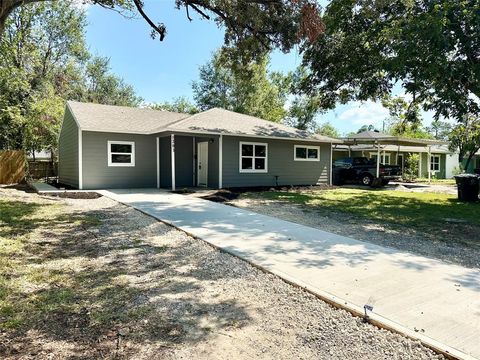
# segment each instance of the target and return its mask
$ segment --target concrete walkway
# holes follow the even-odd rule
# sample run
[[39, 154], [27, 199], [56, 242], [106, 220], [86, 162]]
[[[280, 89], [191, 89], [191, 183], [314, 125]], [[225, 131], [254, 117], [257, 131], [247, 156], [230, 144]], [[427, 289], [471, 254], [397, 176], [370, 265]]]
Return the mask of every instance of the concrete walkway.
[[100, 193], [171, 224], [214, 245], [239, 256], [268, 270], [317, 294], [324, 299], [357, 313], [362, 313], [365, 303], [374, 307], [370, 317], [373, 321], [419, 339], [433, 347], [445, 350], [459, 358], [480, 358], [480, 270], [467, 268], [356, 240], [229, 206], [211, 202], [202, 199], [150, 189], [101, 191]]

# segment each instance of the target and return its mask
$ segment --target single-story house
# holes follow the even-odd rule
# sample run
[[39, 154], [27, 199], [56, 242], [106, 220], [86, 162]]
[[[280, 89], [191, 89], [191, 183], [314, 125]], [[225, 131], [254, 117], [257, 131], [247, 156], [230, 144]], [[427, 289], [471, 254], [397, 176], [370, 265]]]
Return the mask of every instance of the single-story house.
[[294, 128], [238, 113], [216, 108], [193, 115], [148, 109], [75, 102], [68, 101], [59, 139], [59, 182], [80, 189], [163, 187], [172, 188], [202, 186], [212, 188], [289, 185], [311, 185], [331, 183], [332, 144], [341, 143], [341, 140], [308, 133]]
[[378, 155], [381, 164], [397, 165], [401, 166], [403, 171], [407, 154], [419, 154], [418, 173], [418, 177], [425, 178], [432, 176], [440, 179], [451, 178], [459, 167], [458, 154], [451, 152], [445, 142], [427, 139], [413, 139], [393, 136], [376, 131], [367, 131], [353, 135], [344, 139], [344, 145], [334, 145], [333, 152], [333, 161], [345, 157], [366, 157], [372, 159], [377, 159]]

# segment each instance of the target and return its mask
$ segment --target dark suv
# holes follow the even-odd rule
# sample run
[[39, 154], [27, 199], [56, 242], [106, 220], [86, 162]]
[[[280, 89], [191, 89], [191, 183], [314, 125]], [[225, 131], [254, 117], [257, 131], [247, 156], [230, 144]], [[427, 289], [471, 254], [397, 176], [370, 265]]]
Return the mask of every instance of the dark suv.
[[401, 176], [401, 170], [400, 166], [394, 165], [388, 165], [380, 164], [379, 169], [379, 178], [376, 177], [377, 169], [376, 160], [363, 157], [351, 157], [339, 159], [333, 162], [333, 183], [336, 185], [340, 185], [346, 182], [359, 182], [364, 185], [369, 186], [386, 186], [390, 180], [398, 180]]

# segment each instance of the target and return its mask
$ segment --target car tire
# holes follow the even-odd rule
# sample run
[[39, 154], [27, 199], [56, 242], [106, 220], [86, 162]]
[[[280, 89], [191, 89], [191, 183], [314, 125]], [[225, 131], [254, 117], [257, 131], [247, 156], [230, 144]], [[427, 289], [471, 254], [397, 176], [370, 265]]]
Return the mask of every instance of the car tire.
[[363, 174], [361, 177], [361, 181], [362, 185], [369, 186], [371, 186], [373, 183], [373, 176], [369, 174]]

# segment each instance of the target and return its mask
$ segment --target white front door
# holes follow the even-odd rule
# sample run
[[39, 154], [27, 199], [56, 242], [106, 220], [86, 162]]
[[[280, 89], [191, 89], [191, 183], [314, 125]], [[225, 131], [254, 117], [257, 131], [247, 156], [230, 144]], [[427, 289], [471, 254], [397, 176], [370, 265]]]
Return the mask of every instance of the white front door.
[[207, 187], [208, 167], [208, 142], [199, 142], [197, 145], [197, 185]]

